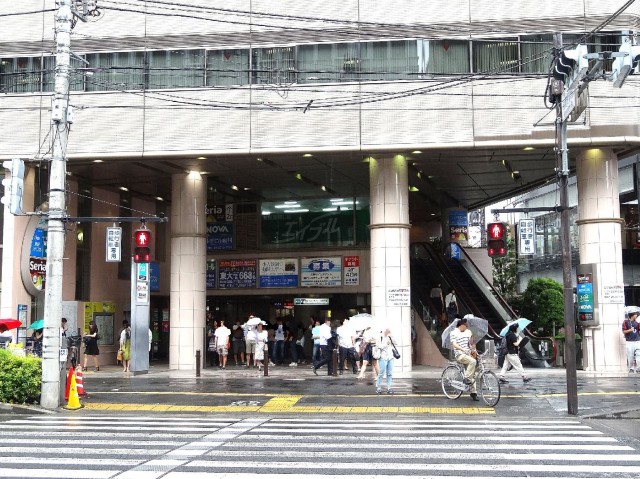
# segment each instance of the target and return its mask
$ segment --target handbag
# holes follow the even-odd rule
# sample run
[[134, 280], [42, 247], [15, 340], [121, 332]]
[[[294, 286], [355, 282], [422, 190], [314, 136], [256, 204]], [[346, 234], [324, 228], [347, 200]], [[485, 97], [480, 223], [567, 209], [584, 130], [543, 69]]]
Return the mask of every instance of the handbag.
[[393, 355], [395, 359], [399, 359], [401, 356], [392, 340], [390, 339], [392, 347], [393, 347]]
[[123, 359], [122, 351], [121, 349], [117, 351], [117, 355], [116, 360], [118, 361], [122, 361]]
[[372, 355], [373, 359], [380, 359], [381, 353], [381, 349], [377, 346], [373, 346], [372, 349]]

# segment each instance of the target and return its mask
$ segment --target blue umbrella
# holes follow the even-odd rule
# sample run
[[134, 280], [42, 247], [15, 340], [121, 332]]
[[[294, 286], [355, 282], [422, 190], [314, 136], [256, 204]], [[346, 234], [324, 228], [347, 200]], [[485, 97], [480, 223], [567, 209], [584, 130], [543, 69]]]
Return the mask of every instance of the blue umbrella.
[[44, 327], [44, 319], [40, 319], [32, 323], [27, 329], [31, 329], [36, 330], [45, 328]]
[[532, 323], [532, 321], [525, 318], [520, 318], [518, 319], [510, 322], [499, 332], [500, 336], [506, 336], [511, 325], [516, 324], [518, 324], [518, 329], [523, 329], [527, 327], [528, 325]]

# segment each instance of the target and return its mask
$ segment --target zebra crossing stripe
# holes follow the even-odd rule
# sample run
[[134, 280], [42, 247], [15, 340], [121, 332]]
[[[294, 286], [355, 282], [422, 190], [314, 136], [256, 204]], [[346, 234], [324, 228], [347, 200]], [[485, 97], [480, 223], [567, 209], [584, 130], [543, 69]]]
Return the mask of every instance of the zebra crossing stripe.
[[92, 411], [142, 411], [165, 412], [195, 412], [218, 413], [246, 413], [250, 412], [267, 413], [282, 413], [355, 414], [433, 414], [491, 415], [495, 414], [495, 409], [490, 407], [439, 407], [375, 406], [294, 406], [287, 402], [271, 403], [269, 400], [264, 406], [179, 406], [143, 404], [109, 403], [85, 403], [84, 409]]

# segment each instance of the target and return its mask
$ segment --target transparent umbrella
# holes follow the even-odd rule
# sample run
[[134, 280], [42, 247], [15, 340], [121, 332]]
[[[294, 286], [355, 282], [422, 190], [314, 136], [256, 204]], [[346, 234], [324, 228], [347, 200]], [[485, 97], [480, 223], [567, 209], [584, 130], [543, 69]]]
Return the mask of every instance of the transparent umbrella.
[[[468, 329], [472, 332], [474, 342], [476, 343], [485, 336], [488, 332], [489, 325], [487, 320], [472, 316], [466, 316]], [[450, 338], [450, 334], [457, 325], [459, 320], [455, 320], [442, 332], [442, 347], [449, 349], [452, 349]]]

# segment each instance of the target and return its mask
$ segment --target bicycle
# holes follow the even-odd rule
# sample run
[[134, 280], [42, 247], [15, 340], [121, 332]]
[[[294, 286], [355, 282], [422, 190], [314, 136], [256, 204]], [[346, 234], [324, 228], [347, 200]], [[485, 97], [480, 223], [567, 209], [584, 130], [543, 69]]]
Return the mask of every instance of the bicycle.
[[[474, 379], [478, 387], [478, 392], [484, 403], [490, 407], [494, 407], [498, 403], [501, 393], [500, 383], [495, 373], [485, 370], [483, 362], [483, 355], [479, 355]], [[457, 399], [464, 393], [469, 391], [471, 386], [464, 383], [465, 368], [462, 364], [452, 361], [450, 361], [448, 366], [445, 367], [441, 376], [441, 384], [443, 392], [448, 399]]]
[[82, 336], [67, 336], [67, 343], [69, 351], [68, 359], [75, 370], [77, 366], [78, 354], [78, 348], [82, 340]]

